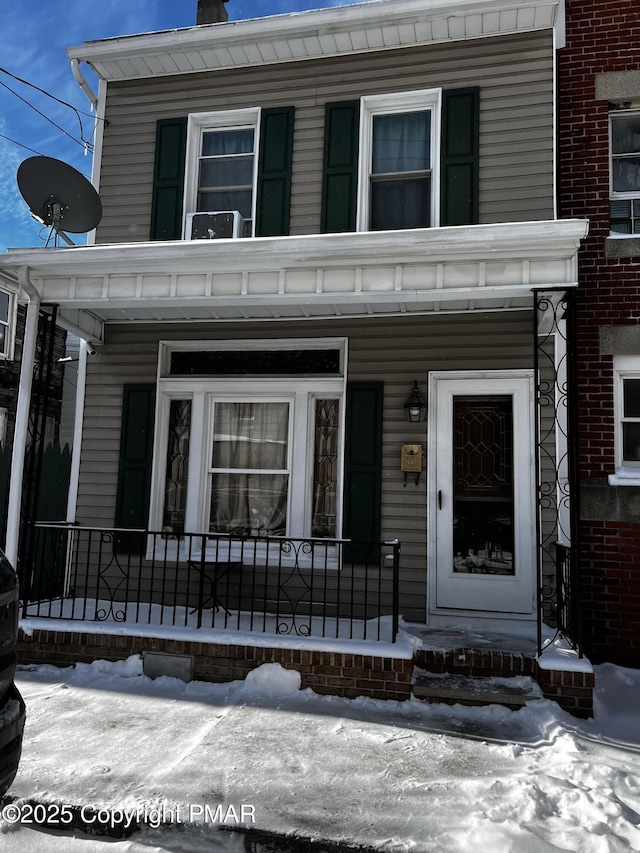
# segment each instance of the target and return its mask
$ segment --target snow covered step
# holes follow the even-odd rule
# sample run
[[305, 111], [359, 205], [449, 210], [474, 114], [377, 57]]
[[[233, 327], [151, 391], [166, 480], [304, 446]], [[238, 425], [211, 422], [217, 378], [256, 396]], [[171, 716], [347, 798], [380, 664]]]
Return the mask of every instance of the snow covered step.
[[494, 676], [490, 677], [432, 673], [416, 668], [413, 677], [413, 696], [430, 702], [457, 703], [472, 705], [499, 704], [514, 708], [522, 707], [530, 700], [542, 698], [542, 693], [538, 684], [529, 676], [501, 677]]

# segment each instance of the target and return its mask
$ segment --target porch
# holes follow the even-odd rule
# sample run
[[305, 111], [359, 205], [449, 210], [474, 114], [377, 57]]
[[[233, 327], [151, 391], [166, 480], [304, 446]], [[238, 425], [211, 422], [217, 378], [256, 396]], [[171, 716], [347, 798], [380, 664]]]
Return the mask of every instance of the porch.
[[184, 680], [225, 681], [241, 679], [261, 663], [275, 663], [300, 671], [304, 685], [318, 692], [343, 696], [472, 704], [502, 704], [515, 710], [538, 698], [550, 698], [578, 717], [591, 715], [594, 683], [591, 666], [571, 641], [570, 552], [558, 544], [554, 595], [540, 585], [537, 630], [523, 625], [520, 633], [503, 633], [490, 622], [481, 629], [458, 625], [440, 628], [404, 622], [399, 611], [401, 542], [355, 543], [348, 540], [295, 540], [282, 537], [247, 538], [185, 533], [178, 542], [165, 534], [139, 530], [85, 528], [59, 524], [37, 524], [25, 545], [29, 559], [21, 563], [23, 602], [19, 655], [21, 662], [66, 665], [99, 659], [116, 660], [142, 653], [147, 675], [174, 675]]
[[[25, 376], [8, 520], [8, 552], [19, 559], [27, 603], [24, 616], [48, 635], [81, 630], [81, 636], [124, 629], [148, 640], [178, 641], [178, 631], [200, 632], [188, 642], [232, 645], [257, 631], [249, 648], [316, 641], [313, 651], [326, 656], [328, 642], [366, 643], [372, 660], [397, 660], [399, 618], [441, 627], [473, 620], [492, 629], [530, 631], [539, 656], [548, 624], [580, 648], [575, 527], [577, 497], [574, 464], [573, 323], [578, 247], [587, 223], [559, 221], [428, 229], [390, 234], [349, 234], [185, 244], [139, 244], [17, 253], [11, 271], [35, 305], [47, 304], [53, 318], [88, 341], [81, 349], [67, 525], [21, 526], [21, 506], [34, 506], [39, 482], [23, 464], [29, 438], [35, 447], [44, 430], [28, 423], [30, 374]], [[340, 682], [324, 687], [363, 692], [411, 695], [411, 673], [401, 681], [322, 673]], [[269, 509], [256, 520], [238, 516], [232, 495], [244, 476], [259, 476]], [[425, 470], [408, 479], [399, 464], [400, 448], [418, 448]], [[428, 398], [423, 418], [407, 419], [405, 397], [415, 383]], [[460, 422], [486, 425], [472, 432], [471, 453], [453, 440]], [[453, 447], [461, 463], [463, 490], [453, 483]], [[264, 450], [249, 463], [238, 447]], [[387, 545], [402, 540], [402, 559]], [[232, 534], [239, 529], [256, 533], [241, 540]], [[344, 685], [351, 677], [377, 684]], [[353, 541], [371, 542], [355, 555]], [[114, 655], [112, 643], [95, 647]]]

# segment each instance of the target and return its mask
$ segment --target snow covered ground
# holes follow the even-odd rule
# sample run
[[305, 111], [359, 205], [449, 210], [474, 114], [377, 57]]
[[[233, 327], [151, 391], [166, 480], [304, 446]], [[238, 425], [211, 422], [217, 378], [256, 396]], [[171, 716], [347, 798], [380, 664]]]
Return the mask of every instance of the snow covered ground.
[[[596, 853], [640, 850], [640, 672], [604, 665], [596, 668], [596, 714], [593, 721], [578, 721], [543, 699], [516, 713], [497, 708], [468, 708], [318, 696], [300, 688], [299, 676], [272, 663], [257, 669], [244, 682], [216, 685], [163, 678], [152, 681], [143, 675], [139, 657], [116, 663], [98, 662], [67, 669], [45, 666], [22, 668], [17, 679], [29, 710], [22, 764], [0, 819], [0, 849], [18, 853], [126, 853], [276, 850], [256, 843], [245, 848], [244, 834], [225, 830], [244, 817], [246, 828], [395, 851], [446, 853], [544, 853], [551, 850]], [[117, 840], [66, 828], [65, 822], [82, 813], [85, 823], [118, 819], [141, 826], [132, 836]], [[60, 831], [40, 826], [44, 815], [63, 824]]]

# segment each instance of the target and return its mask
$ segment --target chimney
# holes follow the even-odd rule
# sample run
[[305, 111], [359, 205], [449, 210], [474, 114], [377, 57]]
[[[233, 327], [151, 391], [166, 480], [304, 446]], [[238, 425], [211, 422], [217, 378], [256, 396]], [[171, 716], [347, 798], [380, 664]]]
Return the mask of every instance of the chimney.
[[228, 21], [228, 14], [224, 4], [229, 0], [197, 0], [197, 14], [196, 25], [219, 23]]

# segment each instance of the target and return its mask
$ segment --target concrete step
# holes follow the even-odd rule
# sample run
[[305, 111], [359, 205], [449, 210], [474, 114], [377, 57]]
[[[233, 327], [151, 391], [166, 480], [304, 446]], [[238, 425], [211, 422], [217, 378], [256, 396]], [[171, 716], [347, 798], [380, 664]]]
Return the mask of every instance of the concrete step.
[[542, 691], [534, 679], [527, 676], [506, 677], [432, 673], [415, 667], [413, 677], [413, 696], [424, 701], [452, 704], [481, 705], [498, 704], [514, 709], [522, 708], [528, 701], [542, 698]]

